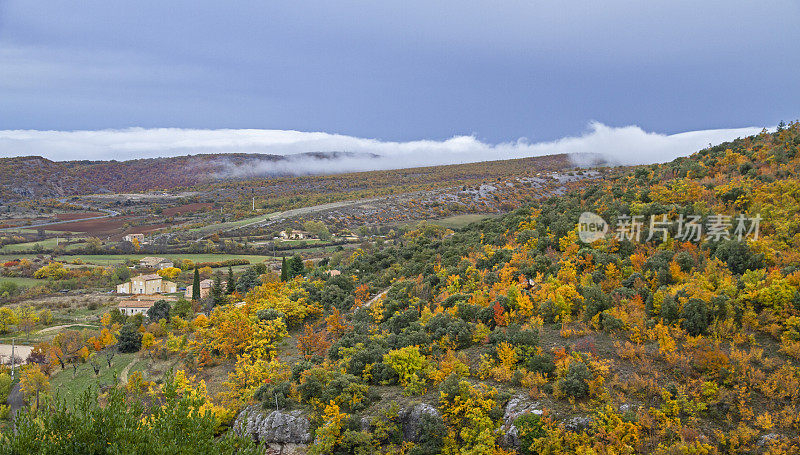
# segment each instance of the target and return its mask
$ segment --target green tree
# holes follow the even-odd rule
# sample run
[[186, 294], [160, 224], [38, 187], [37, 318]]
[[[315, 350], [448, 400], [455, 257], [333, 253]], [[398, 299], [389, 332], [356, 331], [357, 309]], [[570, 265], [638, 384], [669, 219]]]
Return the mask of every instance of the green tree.
[[141, 348], [142, 336], [134, 325], [130, 324], [126, 324], [121, 328], [118, 339], [118, 350], [122, 353], [138, 352]]
[[234, 274], [230, 265], [228, 268], [228, 273], [226, 289], [226, 294], [228, 295], [233, 294], [236, 290], [236, 283], [234, 279]]
[[287, 262], [285, 257], [282, 258], [281, 273], [281, 281], [285, 282], [288, 281], [289, 277], [289, 271], [287, 267]]
[[195, 267], [194, 273], [192, 293], [192, 300], [197, 301], [201, 300], [200, 286], [200, 282], [199, 269]]
[[302, 258], [298, 255], [295, 255], [289, 260], [287, 265], [288, 269], [288, 279], [290, 280], [298, 276], [303, 275], [305, 268]]
[[170, 304], [164, 300], [160, 300], [155, 302], [151, 308], [147, 311], [147, 315], [150, 320], [154, 322], [158, 322], [159, 320], [164, 319], [168, 322], [170, 321]]
[[129, 268], [122, 265], [116, 268], [115, 268], [111, 278], [114, 282], [119, 283], [125, 282], [131, 278], [131, 272]]
[[219, 273], [217, 273], [214, 280], [211, 290], [211, 300], [214, 307], [226, 304], [227, 303], [222, 284], [221, 277]]
[[702, 300], [696, 298], [692, 298], [687, 301], [683, 308], [682, 315], [682, 327], [691, 335], [696, 336], [705, 333], [709, 322], [708, 320], [709, 314], [706, 303]]
[[577, 398], [582, 398], [588, 395], [589, 389], [588, 381], [592, 379], [592, 376], [588, 366], [584, 362], [574, 361], [569, 364], [568, 369], [564, 377], [559, 380], [558, 384], [561, 390], [565, 395]]
[[192, 308], [191, 303], [183, 298], [180, 298], [175, 304], [172, 310], [171, 315], [179, 316], [184, 319], [188, 319], [192, 314]]

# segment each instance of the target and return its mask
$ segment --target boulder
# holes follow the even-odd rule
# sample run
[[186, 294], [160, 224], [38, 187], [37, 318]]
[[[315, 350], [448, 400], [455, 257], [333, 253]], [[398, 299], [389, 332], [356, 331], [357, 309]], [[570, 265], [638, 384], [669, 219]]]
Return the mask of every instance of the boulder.
[[515, 449], [519, 448], [519, 441], [518, 430], [515, 425], [516, 420], [524, 414], [531, 414], [542, 415], [543, 411], [540, 408], [539, 403], [530, 401], [525, 395], [517, 395], [509, 400], [505, 408], [502, 429], [504, 433], [499, 442], [502, 446]]
[[271, 444], [267, 444], [264, 448], [264, 455], [307, 455], [309, 447], [305, 444], [290, 444], [292, 443], [282, 444], [273, 443]]
[[761, 447], [769, 445], [776, 442], [780, 441], [782, 435], [775, 433], [770, 433], [760, 436], [757, 442], [757, 446]]
[[398, 417], [402, 427], [404, 439], [405, 441], [418, 442], [421, 425], [422, 417], [427, 414], [440, 419], [440, 414], [438, 410], [429, 404], [423, 403], [419, 403], [400, 412]]
[[576, 416], [564, 422], [564, 426], [566, 430], [574, 432], [584, 432], [593, 427], [595, 423], [594, 419], [590, 416]]
[[277, 410], [266, 413], [257, 405], [253, 405], [240, 412], [235, 421], [233, 427], [237, 434], [251, 437], [254, 441], [266, 444], [308, 444], [312, 439], [309, 420], [299, 411], [286, 412]]

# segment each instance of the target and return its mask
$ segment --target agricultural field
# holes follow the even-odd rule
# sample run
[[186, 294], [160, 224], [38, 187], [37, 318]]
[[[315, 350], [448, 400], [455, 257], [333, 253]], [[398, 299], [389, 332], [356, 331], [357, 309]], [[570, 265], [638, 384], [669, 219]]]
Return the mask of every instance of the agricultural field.
[[6, 255], [21, 252], [30, 252], [39, 249], [54, 249], [59, 245], [63, 246], [64, 251], [70, 251], [81, 247], [82, 245], [79, 238], [71, 238], [68, 242], [65, 238], [50, 238], [39, 241], [5, 245], [0, 248], [0, 255]]

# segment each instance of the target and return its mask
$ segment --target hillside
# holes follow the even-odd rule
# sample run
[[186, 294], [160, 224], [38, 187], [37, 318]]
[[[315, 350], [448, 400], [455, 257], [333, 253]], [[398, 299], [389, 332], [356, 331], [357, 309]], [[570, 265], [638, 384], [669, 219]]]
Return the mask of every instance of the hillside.
[[[715, 146], [669, 163], [611, 170], [602, 179], [565, 194], [535, 201], [518, 210], [453, 231], [432, 223], [418, 223], [393, 235], [366, 241], [318, 261], [284, 258], [280, 276], [257, 263], [228, 278], [230, 286], [215, 285], [212, 297], [164, 306], [151, 314], [127, 318], [112, 310], [98, 319], [103, 329], [70, 333], [37, 346], [38, 370], [59, 373], [59, 382], [99, 354], [117, 345], [148, 363], [124, 386], [103, 388], [101, 403], [112, 403], [101, 412], [94, 393], [82, 397], [87, 413], [70, 412], [66, 404], [40, 408], [38, 420], [26, 413], [19, 425], [16, 452], [34, 452], [62, 441], [107, 444], [89, 429], [103, 429], [102, 435], [127, 434], [131, 428], [167, 428], [163, 431], [136, 431], [129, 444], [162, 444], [185, 432], [202, 453], [251, 453], [236, 450], [254, 440], [275, 453], [346, 454], [632, 454], [798, 453], [800, 447], [800, 224], [800, 124]], [[610, 224], [606, 235], [590, 239], [589, 221], [603, 233], [598, 217]], [[39, 276], [69, 275], [69, 271], [51, 263]], [[174, 269], [177, 281], [192, 283], [192, 270]], [[95, 273], [110, 280], [110, 270]]]
[[[291, 164], [298, 162], [323, 162], [344, 159], [370, 159], [379, 156], [372, 154], [357, 154], [345, 152], [311, 152], [294, 155], [238, 154], [208, 154], [161, 158], [141, 159], [125, 161], [70, 161], [56, 162], [37, 156], [0, 158], [0, 203], [24, 199], [61, 197], [85, 194], [116, 192], [142, 192], [150, 190], [165, 190], [232, 178], [255, 177], [252, 173], [229, 172], [233, 169], [260, 169], [258, 177], [267, 177], [282, 175], [291, 175]], [[271, 172], [265, 164], [282, 163], [283, 167]]]

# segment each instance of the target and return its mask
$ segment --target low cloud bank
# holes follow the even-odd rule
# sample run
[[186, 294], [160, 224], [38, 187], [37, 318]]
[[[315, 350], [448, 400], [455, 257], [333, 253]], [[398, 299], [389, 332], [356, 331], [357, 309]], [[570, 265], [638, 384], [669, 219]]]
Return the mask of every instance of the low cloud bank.
[[636, 126], [612, 127], [599, 123], [592, 123], [583, 135], [546, 142], [531, 143], [525, 140], [488, 145], [473, 136], [457, 136], [443, 141], [427, 140], [397, 142], [318, 132], [303, 132], [286, 130], [230, 129], [208, 130], [166, 128], [153, 129], [133, 128], [118, 130], [77, 131], [0, 130], [0, 157], [38, 155], [53, 160], [123, 160], [196, 154], [237, 153], [260, 153], [280, 155], [291, 155], [309, 152], [346, 152], [332, 159], [320, 159], [307, 156], [292, 157], [279, 161], [262, 161], [256, 166], [249, 164], [241, 169], [232, 164], [225, 164], [225, 172], [233, 175], [334, 173], [352, 171], [400, 168], [527, 157], [566, 153], [574, 156], [579, 165], [591, 154], [597, 154], [614, 164], [646, 164], [669, 161], [680, 156], [686, 156], [709, 145], [758, 133], [762, 127], [704, 130], [669, 135], [647, 132]]

